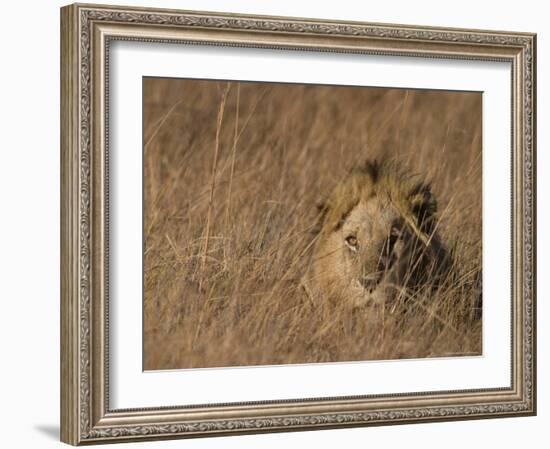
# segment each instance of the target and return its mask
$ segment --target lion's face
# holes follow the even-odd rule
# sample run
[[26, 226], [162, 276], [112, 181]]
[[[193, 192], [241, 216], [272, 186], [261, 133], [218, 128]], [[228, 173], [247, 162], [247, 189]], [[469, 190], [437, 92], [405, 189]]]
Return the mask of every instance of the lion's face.
[[341, 254], [344, 264], [345, 276], [369, 291], [373, 291], [379, 283], [396, 258], [396, 246], [399, 242], [401, 230], [401, 225], [398, 212], [388, 204], [384, 204], [376, 197], [361, 202], [354, 207], [332, 238], [340, 240]]
[[[321, 230], [314, 248], [312, 267], [310, 271], [310, 285], [322, 296], [343, 300], [354, 305], [378, 304], [387, 303], [388, 298], [405, 288], [417, 288], [432, 284], [436, 285], [448, 269], [450, 259], [433, 228], [435, 209], [435, 200], [428, 187], [418, 182], [413, 182], [389, 166], [376, 167], [368, 166], [362, 171], [356, 171], [336, 188], [326, 204], [322, 209]], [[376, 168], [377, 174], [371, 174]]]
[[336, 230], [326, 237], [325, 242], [319, 246], [318, 260], [316, 274], [332, 292], [345, 297], [355, 305], [359, 305], [372, 301], [378, 303], [384, 300], [389, 275], [395, 269], [405, 245], [406, 232], [399, 214], [392, 206], [376, 197], [361, 201], [350, 211]]

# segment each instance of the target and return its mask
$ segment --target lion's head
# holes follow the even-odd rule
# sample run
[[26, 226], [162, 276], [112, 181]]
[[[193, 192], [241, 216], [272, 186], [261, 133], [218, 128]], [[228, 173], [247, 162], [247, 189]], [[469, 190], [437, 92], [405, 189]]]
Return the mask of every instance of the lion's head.
[[450, 259], [437, 234], [437, 204], [429, 186], [417, 176], [407, 173], [394, 162], [368, 162], [354, 170], [337, 186], [320, 209], [320, 229], [314, 249], [309, 282], [317, 293], [348, 300], [355, 305], [386, 302], [397, 290], [438, 284], [448, 271]]

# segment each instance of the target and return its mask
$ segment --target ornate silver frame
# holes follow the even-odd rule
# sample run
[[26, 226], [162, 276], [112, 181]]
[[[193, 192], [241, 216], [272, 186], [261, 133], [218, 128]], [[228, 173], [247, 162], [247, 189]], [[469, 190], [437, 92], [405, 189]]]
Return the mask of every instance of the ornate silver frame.
[[[536, 414], [536, 309], [536, 214], [535, 131], [536, 38], [534, 34], [285, 18], [75, 4], [61, 9], [61, 186], [61, 323], [61, 440], [71, 444], [79, 444], [299, 430], [528, 415]], [[511, 212], [513, 225], [512, 376], [510, 388], [339, 398], [308, 398], [295, 400], [133, 410], [113, 410], [109, 408], [108, 363], [108, 306], [106, 269], [108, 260], [107, 211], [107, 88], [109, 42], [118, 40], [197, 43], [226, 46], [413, 56], [417, 57], [507, 61], [512, 65], [512, 95], [513, 203]]]

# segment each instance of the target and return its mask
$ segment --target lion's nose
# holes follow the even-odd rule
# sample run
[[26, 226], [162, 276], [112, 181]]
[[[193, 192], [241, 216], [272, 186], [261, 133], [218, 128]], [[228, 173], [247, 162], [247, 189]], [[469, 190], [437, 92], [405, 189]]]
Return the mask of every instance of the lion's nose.
[[371, 292], [375, 289], [379, 282], [381, 277], [381, 274], [377, 272], [378, 273], [371, 273], [362, 277], [360, 281], [364, 288], [369, 290]]

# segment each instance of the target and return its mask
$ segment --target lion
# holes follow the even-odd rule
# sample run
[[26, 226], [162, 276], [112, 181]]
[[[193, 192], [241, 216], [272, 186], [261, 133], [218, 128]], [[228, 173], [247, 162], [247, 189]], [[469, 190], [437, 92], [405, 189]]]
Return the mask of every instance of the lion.
[[318, 206], [320, 211], [319, 228], [313, 248], [311, 263], [304, 286], [310, 295], [341, 299], [356, 307], [371, 305], [391, 305], [398, 298], [407, 297], [405, 293], [424, 288], [435, 288], [446, 279], [452, 264], [452, 259], [438, 234], [437, 203], [429, 185], [417, 175], [408, 173], [398, 163], [387, 161], [368, 161], [361, 166], [354, 169], [343, 181], [338, 184], [323, 204]]

